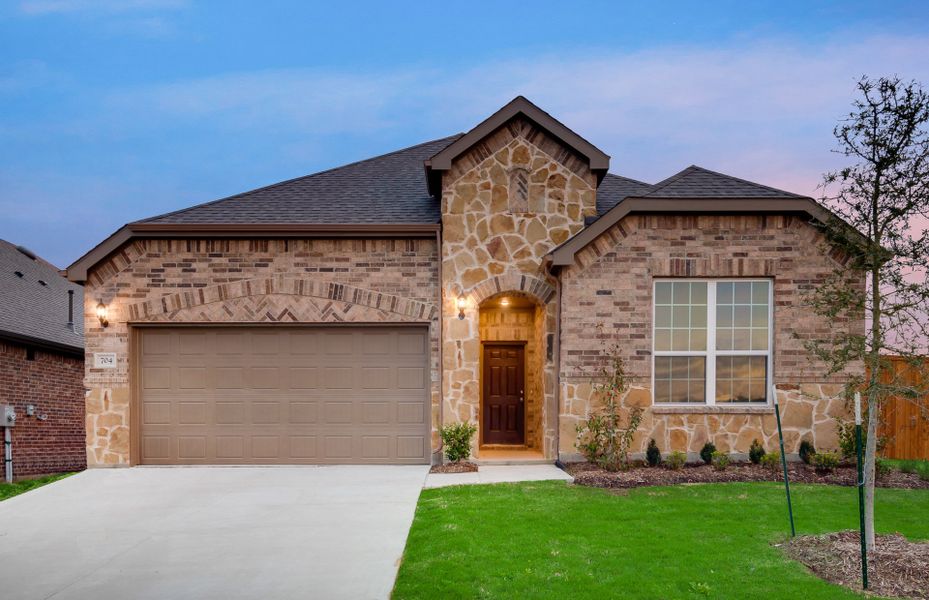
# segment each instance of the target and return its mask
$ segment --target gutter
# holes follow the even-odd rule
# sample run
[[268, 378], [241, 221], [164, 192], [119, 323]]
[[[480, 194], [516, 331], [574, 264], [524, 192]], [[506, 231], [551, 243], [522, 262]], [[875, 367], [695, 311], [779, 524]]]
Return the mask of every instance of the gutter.
[[51, 351], [83, 359], [85, 355], [85, 351], [83, 346], [79, 347], [71, 346], [13, 332], [4, 331], [0, 331], [0, 341], [8, 341], [12, 343], [46, 351]]

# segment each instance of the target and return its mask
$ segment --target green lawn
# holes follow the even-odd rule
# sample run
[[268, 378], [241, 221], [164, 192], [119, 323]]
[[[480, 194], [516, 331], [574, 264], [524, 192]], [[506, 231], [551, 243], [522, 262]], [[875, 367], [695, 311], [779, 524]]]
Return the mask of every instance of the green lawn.
[[12, 483], [0, 483], [0, 501], [2, 501], [31, 490], [59, 480], [74, 474], [72, 473], [65, 473], [61, 474], [51, 475], [39, 478], [20, 481]]
[[[859, 596], [811, 576], [803, 566], [785, 559], [773, 544], [785, 537], [788, 527], [783, 488], [775, 483], [722, 484], [643, 488], [620, 493], [568, 485], [562, 482], [447, 487], [422, 492], [394, 591], [394, 598], [744, 598], [854, 598]], [[798, 533], [818, 533], [857, 528], [857, 496], [852, 487], [792, 485]], [[929, 490], [877, 490], [877, 527], [880, 533], [899, 531], [912, 539], [929, 539]]]

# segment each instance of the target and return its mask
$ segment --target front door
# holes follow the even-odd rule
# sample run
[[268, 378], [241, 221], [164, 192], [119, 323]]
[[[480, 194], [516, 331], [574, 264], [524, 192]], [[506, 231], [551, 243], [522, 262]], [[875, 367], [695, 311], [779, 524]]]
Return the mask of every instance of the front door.
[[524, 345], [485, 344], [484, 348], [482, 426], [482, 444], [524, 444], [524, 392], [525, 388], [524, 373]]

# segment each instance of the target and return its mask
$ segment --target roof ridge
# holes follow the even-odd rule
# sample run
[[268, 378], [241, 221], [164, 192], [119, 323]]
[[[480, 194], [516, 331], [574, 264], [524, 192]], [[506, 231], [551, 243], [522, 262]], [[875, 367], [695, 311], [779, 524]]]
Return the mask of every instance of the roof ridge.
[[198, 209], [225, 201], [262, 191], [273, 189], [280, 186], [312, 178], [343, 169], [370, 162], [405, 152], [434, 143], [449, 140], [449, 144], [461, 137], [464, 133], [459, 133], [423, 142], [375, 156], [355, 161], [320, 171], [288, 179], [203, 203], [131, 222], [131, 224], [150, 222]]
[[727, 180], [738, 182], [758, 189], [767, 190], [776, 194], [776, 196], [787, 196], [797, 198], [806, 198], [808, 197], [788, 191], [727, 174], [691, 164], [691, 165], [677, 173], [655, 184], [643, 197], [658, 197], [657, 192], [675, 182], [694, 172], [702, 172]]

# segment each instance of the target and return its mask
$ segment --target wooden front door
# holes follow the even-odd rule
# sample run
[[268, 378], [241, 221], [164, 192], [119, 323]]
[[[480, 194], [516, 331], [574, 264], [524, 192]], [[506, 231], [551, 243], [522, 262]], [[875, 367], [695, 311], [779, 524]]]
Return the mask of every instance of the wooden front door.
[[525, 388], [524, 369], [524, 345], [485, 344], [483, 350], [483, 394], [482, 417], [482, 444], [524, 444], [524, 419], [525, 411], [524, 392]]

